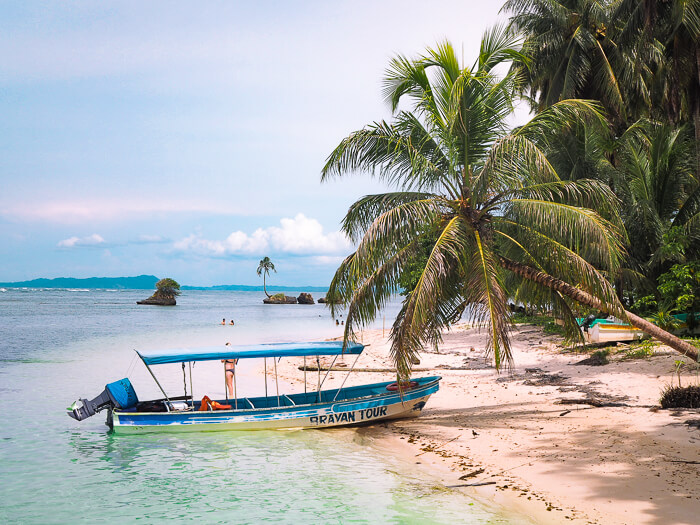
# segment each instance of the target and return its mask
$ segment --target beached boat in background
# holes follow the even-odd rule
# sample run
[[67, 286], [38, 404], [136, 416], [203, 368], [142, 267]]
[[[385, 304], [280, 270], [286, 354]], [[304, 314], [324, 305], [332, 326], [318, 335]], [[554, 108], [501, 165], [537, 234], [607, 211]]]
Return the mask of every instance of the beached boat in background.
[[[611, 342], [634, 341], [639, 340], [648, 336], [643, 331], [619, 319], [612, 317], [604, 319], [599, 319], [592, 315], [586, 318], [576, 318], [587, 343], [602, 343]], [[677, 326], [670, 331], [676, 334], [682, 334], [695, 335], [700, 334], [700, 320], [688, 320], [689, 314], [673, 314], [672, 318], [676, 318]]]
[[641, 339], [646, 335], [643, 331], [631, 325], [614, 318], [608, 319], [587, 319], [577, 319], [581, 328], [584, 338], [587, 343], [599, 343], [623, 341], [632, 341]]
[[190, 364], [190, 395], [174, 397], [167, 395], [151, 369], [152, 364], [183, 363], [192, 363], [201, 361], [261, 358], [274, 360], [276, 373], [277, 360], [283, 357], [314, 357], [325, 356], [356, 355], [356, 359], [347, 374], [351, 374], [365, 346], [355, 343], [348, 344], [344, 350], [340, 341], [304, 343], [288, 343], [177, 349], [145, 353], [137, 352], [163, 393], [163, 399], [140, 401], [128, 377], [109, 384], [101, 394], [92, 400], [80, 399], [68, 408], [68, 415], [77, 420], [82, 420], [102, 410], [108, 410], [107, 425], [117, 433], [168, 432], [310, 428], [355, 425], [418, 415], [431, 395], [439, 389], [440, 376], [417, 378], [404, 385], [388, 382], [349, 387], [345, 387], [346, 376], [339, 388], [321, 390], [329, 371], [322, 379], [319, 366], [316, 390], [309, 391], [304, 367], [304, 393], [280, 394], [277, 387], [275, 395], [267, 395], [267, 365], [265, 369], [266, 396], [253, 398], [237, 397], [234, 366], [234, 395], [232, 399], [195, 401], [192, 391], [192, 368]]

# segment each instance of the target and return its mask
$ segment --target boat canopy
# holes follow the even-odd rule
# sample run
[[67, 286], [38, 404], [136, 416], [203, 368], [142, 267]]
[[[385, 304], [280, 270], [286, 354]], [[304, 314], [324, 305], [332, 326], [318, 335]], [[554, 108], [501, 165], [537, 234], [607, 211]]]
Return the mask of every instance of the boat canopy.
[[321, 342], [287, 343], [275, 343], [233, 346], [219, 346], [160, 350], [141, 353], [136, 351], [146, 365], [230, 359], [277, 357], [295, 357], [325, 355], [359, 354], [364, 350], [364, 345], [353, 342], [348, 342], [347, 346], [343, 352], [343, 341], [323, 341]]

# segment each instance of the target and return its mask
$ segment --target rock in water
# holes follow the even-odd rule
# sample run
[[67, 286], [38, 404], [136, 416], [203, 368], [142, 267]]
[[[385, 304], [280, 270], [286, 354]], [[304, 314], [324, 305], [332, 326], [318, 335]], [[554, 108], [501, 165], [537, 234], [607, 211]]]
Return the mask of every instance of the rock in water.
[[314, 300], [311, 294], [309, 293], [301, 293], [297, 298], [298, 305], [299, 304], [315, 304]]
[[151, 305], [168, 306], [172, 306], [176, 305], [176, 300], [174, 296], [163, 294], [156, 291], [150, 298], [136, 302], [140, 305]]
[[326, 302], [326, 301], [325, 297], [321, 297], [323, 298], [319, 298], [318, 301], [319, 304], [325, 304]]
[[296, 304], [297, 300], [295, 297], [287, 296], [282, 293], [280, 293], [272, 296], [263, 300], [263, 304]]

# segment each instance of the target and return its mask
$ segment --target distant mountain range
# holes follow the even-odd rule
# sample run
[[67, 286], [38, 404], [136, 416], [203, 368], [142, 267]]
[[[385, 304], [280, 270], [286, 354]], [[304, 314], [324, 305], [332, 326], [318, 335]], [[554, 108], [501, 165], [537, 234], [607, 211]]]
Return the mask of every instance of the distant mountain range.
[[154, 289], [156, 283], [159, 279], [155, 276], [151, 275], [141, 275], [134, 277], [107, 277], [73, 278], [62, 277], [52, 279], [42, 278], [25, 281], [0, 283], [1, 287], [51, 288], [88, 288], [111, 289]]
[[[159, 278], [152, 275], [141, 275], [133, 277], [107, 277], [73, 278], [62, 277], [52, 279], [42, 278], [17, 282], [0, 282], [0, 287], [21, 288], [64, 288], [109, 289], [144, 289], [153, 290]], [[213, 290], [236, 291], [262, 291], [264, 286], [234, 285], [220, 285], [211, 287], [181, 286], [181, 290]], [[267, 286], [268, 291], [292, 291], [325, 292], [329, 288], [314, 286]]]

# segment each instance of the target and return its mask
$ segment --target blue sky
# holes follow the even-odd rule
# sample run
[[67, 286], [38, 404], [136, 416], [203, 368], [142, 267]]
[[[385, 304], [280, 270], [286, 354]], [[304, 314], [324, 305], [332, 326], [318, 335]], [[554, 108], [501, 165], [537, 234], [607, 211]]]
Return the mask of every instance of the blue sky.
[[0, 282], [62, 276], [77, 277], [153, 274], [191, 285], [258, 284], [257, 261], [268, 255], [279, 269], [272, 279], [276, 284], [327, 285], [338, 263], [353, 248], [338, 230], [347, 206], [363, 195], [386, 189], [364, 175], [321, 184], [319, 175], [326, 157], [346, 134], [391, 115], [381, 96], [381, 77], [389, 59], [397, 53], [413, 55], [447, 37], [471, 64], [483, 31], [498, 20], [499, 1], [397, 1], [307, 2], [64, 2], [0, 2], [0, 172]]

